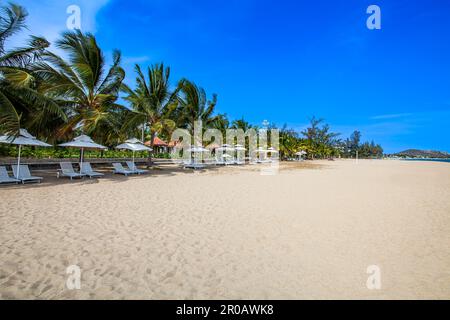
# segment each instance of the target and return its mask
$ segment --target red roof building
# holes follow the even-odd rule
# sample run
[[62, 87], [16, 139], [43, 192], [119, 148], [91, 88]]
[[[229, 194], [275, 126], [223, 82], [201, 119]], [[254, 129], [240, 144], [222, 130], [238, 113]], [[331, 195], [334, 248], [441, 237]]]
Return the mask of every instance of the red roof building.
[[[169, 146], [166, 142], [157, 137], [154, 137], [153, 142], [153, 146], [156, 147], [165, 147]], [[146, 141], [144, 144], [147, 146], [151, 146], [150, 141]]]

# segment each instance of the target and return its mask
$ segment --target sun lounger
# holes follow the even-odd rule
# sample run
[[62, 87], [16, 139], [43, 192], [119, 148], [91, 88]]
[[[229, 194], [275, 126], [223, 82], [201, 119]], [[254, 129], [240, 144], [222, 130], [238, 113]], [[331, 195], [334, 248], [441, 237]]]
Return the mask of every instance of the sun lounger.
[[15, 178], [20, 180], [23, 184], [26, 182], [38, 182], [40, 183], [43, 178], [41, 177], [32, 176], [29, 169], [28, 165], [20, 165], [20, 171], [18, 176], [17, 172], [18, 174], [18, 166], [16, 165], [12, 165], [13, 173]]
[[216, 156], [215, 163], [217, 165], [226, 165], [226, 164], [224, 160], [217, 157]]
[[90, 177], [91, 178], [103, 177], [105, 175], [102, 173], [100, 173], [93, 170], [90, 163], [88, 162], [84, 162], [80, 164], [80, 172], [85, 175]]
[[202, 163], [200, 163], [190, 162], [192, 163], [184, 164], [184, 168], [198, 169], [202, 169], [206, 167], [206, 165]]
[[124, 168], [121, 163], [114, 163], [112, 164], [114, 169], [113, 168], [113, 173], [116, 174], [124, 174], [122, 175], [129, 176], [127, 175], [132, 174], [136, 173], [132, 171]]
[[215, 166], [216, 164], [216, 163], [215, 159], [204, 159], [203, 162], [204, 165], [207, 166]]
[[3, 183], [16, 183], [16, 184], [20, 182], [20, 180], [13, 178], [10, 177], [7, 170], [5, 166], [0, 166], [0, 184]]
[[139, 174], [143, 173], [147, 173], [150, 171], [148, 170], [138, 169], [134, 162], [130, 161], [127, 161], [126, 163], [130, 171], [134, 171], [132, 172]]
[[83, 178], [85, 175], [81, 173], [75, 172], [73, 168], [72, 163], [68, 162], [59, 162], [61, 170], [58, 170], [57, 177], [58, 178], [61, 176], [69, 177], [72, 181], [73, 178]]

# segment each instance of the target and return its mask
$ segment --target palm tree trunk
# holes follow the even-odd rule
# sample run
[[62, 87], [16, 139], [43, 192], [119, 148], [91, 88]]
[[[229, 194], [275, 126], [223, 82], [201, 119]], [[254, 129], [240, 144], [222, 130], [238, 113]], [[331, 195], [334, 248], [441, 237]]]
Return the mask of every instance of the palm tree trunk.
[[[148, 151], [148, 161], [147, 166], [148, 168], [152, 166], [153, 164], [152, 160], [152, 156], [153, 150], [151, 151]], [[155, 148], [153, 146], [154, 140], [156, 133], [154, 132], [152, 133], [151, 134], [150, 146], [152, 149]]]

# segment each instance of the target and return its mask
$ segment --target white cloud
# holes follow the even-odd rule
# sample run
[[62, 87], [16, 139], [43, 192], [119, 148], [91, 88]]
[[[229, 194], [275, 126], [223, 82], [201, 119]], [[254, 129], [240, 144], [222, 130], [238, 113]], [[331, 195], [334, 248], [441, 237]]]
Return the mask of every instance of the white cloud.
[[145, 55], [143, 56], [125, 56], [123, 59], [123, 63], [128, 65], [132, 65], [141, 63], [146, 62], [150, 60], [150, 57]]
[[398, 113], [396, 114], [386, 114], [374, 116], [369, 119], [374, 120], [382, 120], [391, 119], [402, 118], [407, 117], [412, 115], [412, 113]]

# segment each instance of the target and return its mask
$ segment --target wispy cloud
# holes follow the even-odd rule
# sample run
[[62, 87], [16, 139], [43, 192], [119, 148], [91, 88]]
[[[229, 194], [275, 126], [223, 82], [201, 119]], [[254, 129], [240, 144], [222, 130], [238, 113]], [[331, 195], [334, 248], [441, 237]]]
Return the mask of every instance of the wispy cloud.
[[146, 62], [150, 60], [150, 57], [145, 55], [143, 56], [128, 56], [123, 58], [123, 63], [126, 64], [132, 65], [141, 63]]
[[395, 114], [388, 114], [378, 115], [370, 117], [371, 120], [380, 120], [395, 119], [408, 117], [414, 114], [410, 113], [397, 113]]

